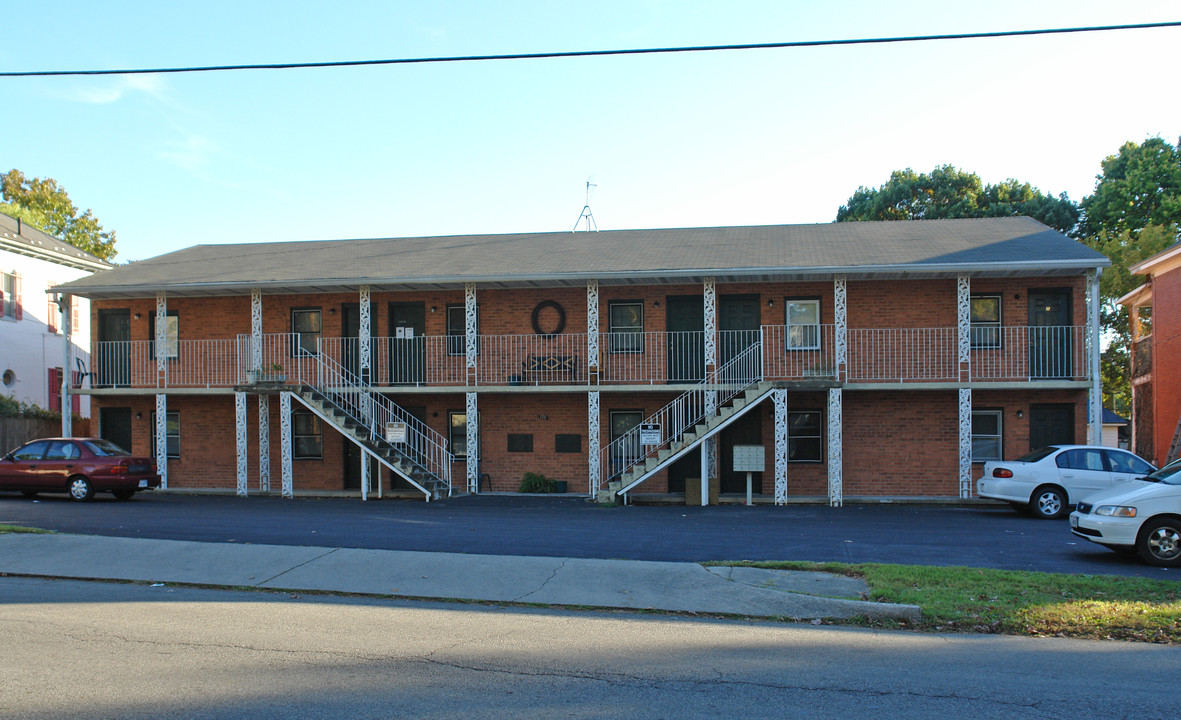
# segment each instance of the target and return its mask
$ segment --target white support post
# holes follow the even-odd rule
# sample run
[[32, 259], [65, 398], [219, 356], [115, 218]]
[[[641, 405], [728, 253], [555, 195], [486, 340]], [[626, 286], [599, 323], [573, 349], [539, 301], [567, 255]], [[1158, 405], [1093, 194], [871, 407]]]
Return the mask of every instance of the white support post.
[[971, 498], [971, 487], [972, 483], [971, 470], [972, 440], [971, 431], [972, 389], [959, 389], [958, 394], [958, 425], [959, 431], [958, 438], [959, 458], [958, 473], [960, 498]]
[[589, 372], [595, 373], [595, 377], [589, 379], [592, 384], [597, 383], [597, 372], [599, 368], [599, 320], [600, 316], [599, 303], [599, 286], [597, 280], [587, 280], [587, 361]]
[[957, 275], [957, 324], [958, 378], [961, 382], [971, 378], [970, 354], [970, 276], [962, 273]]
[[246, 392], [235, 392], [235, 419], [236, 441], [236, 495], [244, 497], [248, 495], [248, 473], [247, 409]]
[[[465, 344], [466, 366], [470, 375], [475, 372], [478, 352], [478, 317], [476, 287], [475, 283], [465, 283], [464, 287], [465, 295]], [[469, 429], [471, 426], [471, 420], [469, 416]], [[469, 405], [475, 401], [469, 400]]]
[[[704, 306], [705, 364], [707, 374], [717, 371], [718, 356], [717, 347], [717, 298], [715, 277], [707, 277], [704, 281], [703, 292]], [[718, 475], [718, 443], [719, 439], [716, 435], [702, 443], [702, 504], [707, 506], [709, 481]], [[717, 413], [717, 391], [706, 391], [705, 396], [705, 409], [707, 416], [711, 417]]]
[[592, 498], [597, 498], [602, 478], [601, 456], [600, 417], [600, 394], [598, 390], [588, 391], [588, 485], [589, 493]]
[[847, 293], [847, 279], [845, 274], [834, 274], [834, 334], [836, 373], [835, 379], [843, 382], [847, 376], [848, 360]]
[[363, 383], [368, 384], [372, 382], [371, 361], [371, 297], [370, 286], [366, 285], [360, 287], [359, 298], [358, 361], [358, 372]]
[[1103, 412], [1100, 335], [1100, 301], [1099, 286], [1101, 270], [1097, 269], [1087, 273], [1088, 304], [1087, 309], [1087, 347], [1088, 353], [1087, 362], [1089, 366], [1091, 384], [1088, 395], [1090, 420], [1089, 425], [1090, 445], [1102, 445], [1102, 424]]
[[259, 427], [259, 491], [264, 492], [270, 492], [270, 427], [269, 396], [261, 393], [258, 397]]
[[477, 393], [469, 391], [466, 395], [466, 471], [469, 493], [475, 494], [479, 493], [479, 437]]
[[61, 393], [62, 400], [61, 407], [61, 431], [63, 437], [73, 437], [72, 424], [71, 379], [73, 370], [72, 347], [71, 305], [72, 297], [67, 294], [62, 294], [59, 301], [59, 309], [61, 313], [61, 323], [63, 343], [63, 366]]
[[167, 489], [168, 485], [167, 424], [167, 405], [166, 394], [156, 394], [156, 421], [155, 433], [156, 457], [158, 472], [161, 477], [161, 489]]
[[262, 298], [260, 289], [254, 288], [251, 292], [251, 358], [247, 369], [257, 369], [261, 367], [262, 361], [262, 332], [263, 328], [262, 315]]
[[775, 420], [775, 504], [784, 505], [787, 497], [788, 441], [787, 389], [775, 389], [773, 393]]
[[369, 452], [366, 448], [360, 447], [361, 467], [361, 476], [360, 483], [362, 500], [367, 501], [369, 492], [370, 480], [370, 468], [371, 460]]
[[281, 450], [282, 468], [282, 496], [289, 499], [293, 498], [292, 436], [291, 401], [292, 393], [283, 391], [280, 395]]
[[827, 439], [827, 456], [829, 501], [831, 506], [838, 507], [843, 505], [843, 460], [842, 437], [843, 428], [842, 415], [842, 390], [838, 388], [830, 388], [828, 392], [827, 413], [828, 434]]
[[157, 387], [167, 387], [167, 313], [166, 292], [158, 291], [156, 298], [156, 311], [155, 334], [154, 338], [157, 372]]

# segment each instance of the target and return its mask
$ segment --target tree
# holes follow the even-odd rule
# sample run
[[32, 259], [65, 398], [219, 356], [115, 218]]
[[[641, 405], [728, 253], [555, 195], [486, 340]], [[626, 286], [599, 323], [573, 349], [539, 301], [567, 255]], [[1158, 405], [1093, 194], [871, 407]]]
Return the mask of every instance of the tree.
[[1139, 144], [1128, 142], [1116, 154], [1103, 159], [1093, 194], [1082, 200], [1081, 241], [1112, 259], [1112, 267], [1105, 270], [1100, 282], [1101, 321], [1110, 342], [1101, 359], [1105, 404], [1124, 415], [1131, 411], [1130, 366], [1130, 329], [1127, 309], [1114, 302], [1140, 284], [1143, 279], [1129, 274], [1130, 267], [1177, 242], [1181, 216], [1181, 151], [1160, 138], [1150, 138]]
[[1043, 193], [1029, 184], [1010, 179], [995, 185], [984, 185], [978, 175], [957, 169], [952, 164], [935, 167], [931, 174], [917, 173], [909, 168], [891, 173], [890, 180], [877, 189], [861, 186], [838, 211], [836, 221], [939, 219], [994, 217], [1026, 215], [1067, 234], [1077, 225], [1079, 209], [1064, 193], [1056, 198]]
[[77, 208], [70, 199], [66, 191], [53, 179], [27, 178], [21, 171], [14, 169], [0, 177], [0, 186], [4, 203], [0, 201], [0, 211], [22, 220], [70, 244], [105, 260], [112, 260], [116, 253], [114, 231], [105, 231], [89, 209], [79, 215]]

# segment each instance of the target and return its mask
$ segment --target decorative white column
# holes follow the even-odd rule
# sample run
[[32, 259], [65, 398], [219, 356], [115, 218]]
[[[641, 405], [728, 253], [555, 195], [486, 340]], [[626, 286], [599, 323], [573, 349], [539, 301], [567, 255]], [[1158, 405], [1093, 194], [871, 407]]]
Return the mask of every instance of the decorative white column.
[[72, 339], [71, 310], [72, 296], [63, 293], [59, 298], [59, 309], [61, 313], [61, 324], [63, 343], [63, 366], [61, 393], [62, 400], [61, 407], [61, 431], [63, 437], [73, 437], [72, 422], [71, 381], [74, 365], [72, 355]]
[[246, 392], [235, 392], [235, 412], [237, 480], [236, 485], [236, 492], [238, 496], [246, 496], [248, 492], [247, 463], [248, 458], [247, 425], [247, 409]]
[[[716, 374], [718, 361], [717, 342], [717, 299], [715, 278], [707, 277], [704, 281], [703, 295], [704, 305], [705, 359], [707, 374], [712, 370]], [[718, 475], [718, 443], [719, 437], [715, 435], [702, 443], [702, 505], [707, 505], [709, 481]], [[717, 391], [706, 391], [705, 396], [705, 412], [709, 418], [717, 413]]]
[[469, 493], [475, 494], [479, 492], [479, 438], [477, 393], [469, 391], [466, 395], [466, 471]]
[[370, 484], [370, 467], [371, 461], [369, 451], [363, 447], [359, 447], [361, 462], [361, 474], [360, 483], [362, 500], [367, 502]]
[[155, 439], [157, 468], [161, 478], [161, 489], [167, 489], [168, 485], [167, 428], [167, 407], [166, 394], [156, 394], [156, 416]]
[[[465, 297], [465, 347], [466, 363], [469, 373], [475, 373], [478, 351], [478, 318], [476, 288], [475, 283], [465, 283], [464, 287]], [[472, 426], [470, 414], [468, 420], [469, 433]], [[469, 399], [469, 405], [474, 404], [474, 399]]]
[[842, 415], [842, 390], [838, 388], [830, 388], [828, 392], [827, 413], [827, 454], [829, 499], [831, 507], [843, 506], [843, 460], [842, 437], [843, 428]]
[[780, 505], [786, 504], [787, 490], [788, 432], [787, 403], [787, 389], [775, 389], [773, 393], [775, 420], [775, 504]]
[[292, 392], [280, 392], [281, 445], [282, 483], [281, 493], [284, 498], [293, 498], [292, 438], [291, 400]]
[[1100, 302], [1099, 285], [1101, 270], [1097, 269], [1087, 273], [1087, 319], [1086, 344], [1087, 356], [1086, 361], [1089, 367], [1091, 386], [1088, 391], [1089, 411], [1089, 443], [1093, 445], [1102, 445], [1102, 425], [1103, 411], [1100, 340]]
[[[599, 319], [600, 315], [599, 306], [599, 285], [597, 280], [587, 280], [587, 360], [588, 368], [593, 368], [596, 373], [599, 366]], [[598, 378], [591, 378], [587, 377], [593, 384]]]
[[261, 290], [256, 288], [251, 290], [251, 358], [247, 370], [260, 368], [262, 363], [262, 307]]
[[960, 498], [971, 498], [972, 486], [971, 467], [972, 445], [971, 424], [972, 402], [972, 389], [959, 389], [958, 394], [958, 422], [959, 434], [958, 438], [959, 458], [958, 475]]
[[358, 372], [363, 383], [368, 384], [372, 383], [371, 361], [371, 299], [370, 286], [365, 285], [360, 287], [359, 297], [358, 364]]
[[969, 274], [957, 274], [957, 342], [959, 367], [957, 381], [965, 381], [964, 372], [967, 371], [967, 379], [971, 380], [970, 351], [970, 283]]
[[598, 390], [588, 391], [588, 485], [589, 493], [592, 498], [597, 498], [602, 478], [601, 456], [600, 417], [600, 394]]
[[269, 396], [265, 394], [258, 395], [259, 409], [259, 489], [263, 492], [270, 492], [270, 469], [269, 400]]
[[847, 279], [845, 274], [835, 274], [833, 279], [834, 287], [834, 336], [836, 373], [835, 380], [844, 382], [847, 377], [848, 357], [847, 297]]

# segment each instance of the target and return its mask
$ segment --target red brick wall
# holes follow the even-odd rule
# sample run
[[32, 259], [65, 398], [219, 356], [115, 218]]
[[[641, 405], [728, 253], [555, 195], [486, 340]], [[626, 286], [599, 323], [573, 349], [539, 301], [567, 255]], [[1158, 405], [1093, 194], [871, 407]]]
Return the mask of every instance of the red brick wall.
[[1152, 322], [1153, 346], [1154, 440], [1155, 464], [1164, 464], [1181, 416], [1181, 269], [1175, 269], [1153, 277], [1153, 303]]

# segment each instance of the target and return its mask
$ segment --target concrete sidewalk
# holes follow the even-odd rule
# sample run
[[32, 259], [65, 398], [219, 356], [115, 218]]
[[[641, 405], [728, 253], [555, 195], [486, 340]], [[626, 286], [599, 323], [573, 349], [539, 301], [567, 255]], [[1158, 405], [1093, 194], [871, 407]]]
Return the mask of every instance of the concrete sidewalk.
[[0, 535], [0, 573], [84, 579], [110, 579], [285, 590], [326, 591], [399, 597], [564, 605], [806, 619], [864, 617], [918, 621], [919, 607], [856, 600], [868, 589], [860, 580], [824, 573], [703, 566], [693, 563], [506, 556], [319, 547], [209, 543], [59, 534], [13, 534]]

